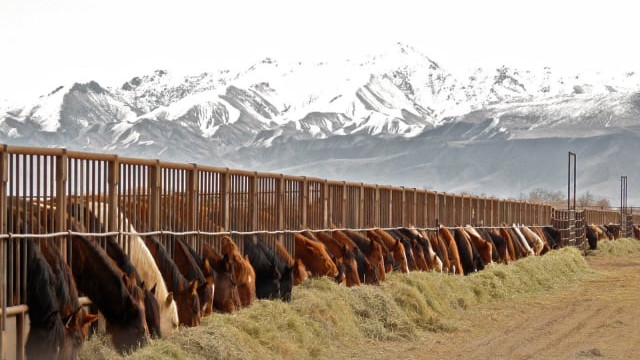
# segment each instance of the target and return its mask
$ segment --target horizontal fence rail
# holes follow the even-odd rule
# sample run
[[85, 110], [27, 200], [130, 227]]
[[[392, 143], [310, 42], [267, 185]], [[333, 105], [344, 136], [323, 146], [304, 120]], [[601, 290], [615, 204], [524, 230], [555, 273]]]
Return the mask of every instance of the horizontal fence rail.
[[[184, 164], [54, 149], [32, 148], [2, 145], [0, 149], [0, 168], [2, 172], [0, 192], [0, 270], [2, 275], [0, 291], [2, 331], [6, 325], [7, 308], [26, 304], [26, 234], [33, 238], [54, 236], [68, 262], [72, 261], [66, 239], [73, 233], [89, 233], [98, 236], [114, 236], [126, 252], [130, 236], [156, 234], [171, 255], [173, 251], [168, 235], [183, 235], [199, 252], [204, 242], [217, 249], [222, 235], [232, 236], [242, 252], [241, 236], [248, 233], [259, 234], [271, 246], [279, 239], [290, 252], [294, 251], [293, 234], [304, 229], [318, 230], [335, 228], [356, 229], [405, 227], [434, 228], [441, 224], [448, 226], [472, 225], [496, 228], [504, 224], [553, 225], [560, 229], [564, 240], [583, 238], [582, 224], [591, 223], [640, 223], [640, 215], [631, 213], [622, 218], [620, 211], [586, 210], [579, 213], [555, 210], [549, 205], [520, 201], [452, 194], [421, 189], [327, 180], [307, 177], [237, 170], [192, 164]], [[84, 207], [91, 208], [93, 216], [79, 210]], [[0, 356], [3, 341], [0, 336]]]

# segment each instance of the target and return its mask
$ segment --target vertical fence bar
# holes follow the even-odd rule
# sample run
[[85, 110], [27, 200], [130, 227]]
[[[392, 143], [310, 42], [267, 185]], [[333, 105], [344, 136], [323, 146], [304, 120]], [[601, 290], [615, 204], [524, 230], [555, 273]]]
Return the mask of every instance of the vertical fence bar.
[[378, 185], [377, 184], [375, 188], [374, 209], [374, 226], [377, 227], [381, 227], [381, 220], [380, 211], [381, 207], [380, 204], [380, 189]]
[[303, 177], [301, 184], [300, 210], [301, 212], [301, 223], [297, 225], [300, 226], [304, 229], [308, 228], [308, 211], [309, 203], [308, 205], [309, 199], [309, 184], [306, 177]]
[[332, 218], [331, 210], [329, 206], [329, 185], [328, 180], [324, 179], [322, 183], [322, 203], [323, 223], [322, 227], [325, 229], [329, 228], [330, 219]]
[[249, 187], [248, 192], [248, 197], [249, 225], [248, 223], [249, 228], [243, 230], [257, 229], [258, 221], [258, 212], [257, 208], [258, 198], [258, 175], [255, 171], [248, 179], [248, 183]]
[[222, 225], [225, 232], [230, 230], [230, 174], [228, 167], [224, 172], [220, 174], [220, 184], [221, 190], [220, 194], [221, 198], [221, 209]]
[[[55, 221], [55, 228], [56, 232], [64, 231], [66, 223], [66, 194], [68, 174], [68, 159], [66, 149], [62, 149], [62, 154], [56, 156], [56, 207], [57, 211], [55, 213], [56, 218]], [[60, 250], [63, 255], [68, 254], [67, 243], [67, 239], [63, 239], [60, 244]]]
[[[278, 229], [284, 229], [284, 184], [285, 180], [284, 179], [284, 175], [280, 174], [276, 179], [275, 192], [276, 190], [276, 221]], [[279, 239], [284, 242], [284, 235], [280, 234]]]
[[108, 231], [118, 231], [118, 225], [116, 220], [118, 216], [118, 209], [117, 209], [119, 194], [120, 168], [119, 158], [115, 155], [114, 159], [107, 163], [107, 173], [108, 183], [106, 201], [108, 205], [108, 214], [104, 214], [107, 218], [107, 223], [106, 223]]
[[[6, 359], [6, 351], [5, 347], [6, 341], [6, 324], [7, 318], [6, 314], [7, 306], [7, 263], [6, 256], [8, 256], [6, 246], [7, 240], [3, 239], [0, 242], [0, 302], [2, 313], [0, 320], [0, 357]], [[7, 234], [7, 213], [8, 209], [7, 204], [7, 185], [9, 177], [8, 166], [9, 159], [7, 145], [2, 145], [2, 151], [0, 155], [0, 230], [2, 234]]]
[[153, 230], [160, 230], [160, 208], [161, 202], [162, 180], [162, 173], [159, 159], [154, 164], [148, 168], [149, 174], [149, 202], [150, 228]]

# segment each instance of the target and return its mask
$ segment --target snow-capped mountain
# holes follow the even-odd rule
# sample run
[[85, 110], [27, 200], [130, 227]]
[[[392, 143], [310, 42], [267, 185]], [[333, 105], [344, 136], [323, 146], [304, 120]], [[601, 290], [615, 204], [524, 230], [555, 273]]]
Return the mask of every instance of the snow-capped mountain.
[[[12, 105], [0, 101], [0, 142], [36, 146], [62, 146], [70, 148], [259, 170], [301, 174], [339, 179], [404, 185], [512, 196], [536, 187], [555, 188], [560, 183], [532, 175], [530, 180], [513, 180], [517, 174], [526, 173], [517, 168], [527, 163], [542, 165], [544, 160], [536, 161], [551, 148], [558, 152], [569, 144], [580, 144], [593, 155], [593, 164], [604, 164], [605, 155], [610, 156], [615, 141], [602, 140], [623, 135], [631, 149], [639, 136], [640, 76], [636, 72], [576, 74], [559, 73], [552, 69], [520, 70], [504, 66], [496, 69], [477, 68], [454, 73], [408, 45], [398, 44], [374, 56], [341, 62], [285, 63], [267, 57], [244, 69], [219, 71], [191, 76], [178, 76], [162, 70], [134, 77], [113, 89], [94, 82], [61, 86], [28, 104]], [[611, 193], [594, 187], [603, 185], [603, 180], [587, 183], [597, 195]], [[525, 158], [514, 162], [504, 159], [516, 153]], [[633, 160], [626, 150], [615, 158]], [[452, 170], [463, 164], [463, 170]]]

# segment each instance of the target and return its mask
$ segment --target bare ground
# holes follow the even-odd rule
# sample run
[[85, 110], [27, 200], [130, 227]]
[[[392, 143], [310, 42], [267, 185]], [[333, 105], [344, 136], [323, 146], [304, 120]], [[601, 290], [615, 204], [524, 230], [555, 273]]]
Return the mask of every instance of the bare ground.
[[427, 333], [416, 340], [389, 342], [372, 342], [352, 355], [359, 358], [384, 359], [598, 359], [640, 359], [640, 255], [631, 257], [588, 257], [587, 261], [600, 275], [562, 290], [545, 294], [501, 301], [459, 312], [457, 321], [460, 325], [453, 332], [437, 334]]

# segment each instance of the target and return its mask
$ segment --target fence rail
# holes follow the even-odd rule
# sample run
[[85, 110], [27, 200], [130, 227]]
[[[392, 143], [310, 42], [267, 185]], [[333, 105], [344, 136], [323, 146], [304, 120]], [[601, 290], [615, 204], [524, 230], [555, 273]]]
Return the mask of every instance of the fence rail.
[[[126, 251], [129, 231], [148, 232], [160, 230], [170, 232], [193, 232], [187, 238], [197, 250], [203, 241], [217, 247], [217, 237], [203, 234], [228, 231], [235, 236], [237, 232], [266, 231], [265, 240], [270, 243], [280, 238], [289, 250], [293, 252], [293, 236], [289, 233], [275, 233], [282, 230], [321, 229], [336, 227], [361, 229], [375, 227], [387, 228], [400, 226], [433, 227], [442, 224], [449, 226], [469, 224], [480, 226], [498, 226], [502, 224], [555, 225], [563, 230], [564, 239], [576, 239], [576, 221], [576, 216], [553, 210], [550, 205], [529, 203], [522, 201], [460, 195], [410, 188], [327, 180], [317, 178], [237, 170], [192, 164], [180, 164], [148, 159], [140, 159], [47, 148], [32, 148], [2, 145], [0, 149], [0, 169], [2, 173], [0, 188], [0, 234], [39, 234], [64, 233], [71, 230], [71, 215], [89, 233], [115, 232], [119, 243]], [[0, 291], [2, 330], [6, 327], [6, 308], [25, 304], [26, 290], [26, 239], [19, 237], [1, 236], [0, 241], [0, 269], [2, 276]], [[620, 212], [585, 210], [580, 221], [600, 223], [620, 223]], [[92, 208], [99, 221], [88, 218], [82, 212], [75, 214], [73, 204], [81, 204]], [[66, 235], [58, 238], [64, 256], [70, 257]], [[628, 215], [636, 223], [640, 215]], [[164, 241], [167, 250], [171, 253], [170, 242]], [[0, 355], [3, 342], [0, 336]]]

